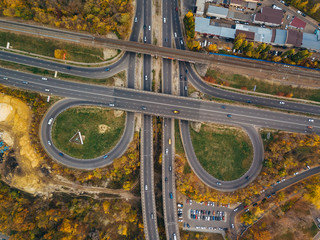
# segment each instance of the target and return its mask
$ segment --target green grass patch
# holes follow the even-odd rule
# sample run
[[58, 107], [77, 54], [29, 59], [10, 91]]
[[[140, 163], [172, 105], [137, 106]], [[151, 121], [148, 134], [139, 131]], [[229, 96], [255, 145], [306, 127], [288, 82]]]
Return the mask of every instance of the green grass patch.
[[[54, 122], [52, 132], [52, 139], [55, 146], [65, 153], [73, 157], [86, 159], [100, 156], [106, 153], [116, 145], [123, 133], [125, 124], [125, 113], [120, 117], [115, 117], [113, 110], [105, 108], [81, 107], [77, 107], [75, 108], [70, 108], [58, 115]], [[69, 141], [77, 131], [79, 128], [81, 134], [85, 136], [84, 145], [73, 143]], [[106, 125], [108, 130], [103, 133], [99, 133], [99, 125]]]
[[183, 147], [181, 138], [180, 133], [179, 124], [179, 120], [176, 119], [174, 122], [175, 122], [175, 152], [178, 154], [184, 154], [184, 149]]
[[56, 40], [51, 40], [47, 39], [39, 38], [6, 32], [0, 32], [0, 46], [6, 47], [7, 42], [10, 42], [10, 45], [15, 49], [33, 53], [45, 56], [54, 57], [54, 49], [63, 49], [67, 52], [66, 56], [66, 60], [88, 63], [96, 63], [104, 61], [103, 56], [103, 48], [90, 47], [74, 43], [72, 44]]
[[312, 237], [316, 235], [318, 232], [318, 228], [314, 222], [312, 222], [312, 224], [310, 228], [308, 228], [307, 232], [309, 232]]
[[276, 95], [280, 92], [286, 94], [292, 93], [294, 98], [298, 98], [320, 102], [320, 89], [311, 89], [296, 87], [289, 86], [287, 85], [273, 84], [266, 81], [258, 80], [253, 78], [249, 78], [238, 74], [228, 74], [222, 73], [218, 71], [209, 69], [206, 74], [206, 76], [210, 76], [217, 80], [218, 84], [225, 82], [229, 83], [232, 88], [240, 89], [245, 86], [247, 90], [252, 91], [256, 85], [256, 92], [269, 94]]
[[191, 138], [196, 155], [201, 164], [208, 173], [217, 178], [223, 180], [228, 181], [236, 179], [242, 176], [249, 168], [252, 162], [253, 156], [253, 149], [249, 137], [244, 132], [237, 129], [218, 126], [209, 124], [211, 125], [202, 125], [200, 132], [198, 133], [191, 129]]

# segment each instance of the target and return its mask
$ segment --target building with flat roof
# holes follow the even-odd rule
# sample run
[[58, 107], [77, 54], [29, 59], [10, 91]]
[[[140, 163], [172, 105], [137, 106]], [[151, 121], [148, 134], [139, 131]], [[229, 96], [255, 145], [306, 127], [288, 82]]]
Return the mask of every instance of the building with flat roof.
[[287, 30], [277, 29], [273, 29], [274, 31], [274, 38], [272, 42], [274, 43], [272, 44], [279, 45], [284, 45], [286, 44], [287, 34]]
[[223, 38], [234, 39], [236, 30], [231, 28], [216, 26], [210, 25], [210, 19], [198, 17], [195, 17], [195, 32], [199, 34], [203, 34], [221, 37]]
[[290, 22], [289, 26], [293, 28], [300, 29], [304, 29], [306, 25], [306, 24], [307, 23], [302, 20], [296, 17]]
[[204, 14], [204, 12], [206, 0], [196, 0], [196, 10], [197, 8], [196, 13], [196, 15], [199, 16], [203, 16]]
[[246, 25], [240, 24], [236, 24], [236, 30], [240, 30], [248, 32], [254, 32], [254, 41], [258, 42], [271, 43], [272, 35], [272, 30], [268, 28], [263, 28], [255, 26]]
[[301, 47], [318, 51], [320, 51], [320, 33], [318, 30], [317, 34], [303, 33], [302, 43]]
[[263, 7], [260, 12], [256, 13], [254, 16], [253, 23], [260, 24], [264, 24], [270, 26], [280, 26], [283, 22], [283, 18], [284, 14], [282, 10], [275, 9], [268, 7]]
[[228, 13], [228, 9], [226, 8], [213, 6], [209, 6], [207, 11], [206, 15], [211, 17], [226, 18], [227, 18]]
[[229, 9], [227, 18], [229, 19], [236, 20], [240, 21], [249, 22], [252, 20], [250, 19], [252, 15], [250, 14], [245, 14], [241, 12], [235, 12], [230, 10]]
[[299, 32], [295, 30], [288, 29], [287, 32], [287, 39], [286, 44], [292, 45], [296, 47], [301, 47], [302, 44], [303, 34], [302, 32]]
[[243, 0], [230, 0], [230, 6], [239, 7], [241, 7], [243, 2]]

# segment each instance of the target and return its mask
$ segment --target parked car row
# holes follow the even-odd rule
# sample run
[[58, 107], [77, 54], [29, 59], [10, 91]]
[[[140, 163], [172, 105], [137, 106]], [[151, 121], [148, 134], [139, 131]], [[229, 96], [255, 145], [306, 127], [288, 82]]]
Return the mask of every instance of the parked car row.
[[178, 208], [178, 222], [183, 222], [183, 218], [182, 220], [183, 216], [183, 209], [182, 208]]
[[217, 227], [211, 227], [199, 226], [194, 227], [197, 229], [202, 229], [202, 230], [206, 229], [211, 230], [218, 230], [222, 231], [223, 230], [227, 230], [227, 228], [223, 229], [225, 228]]
[[224, 221], [225, 219], [225, 213], [226, 212], [217, 210], [218, 211], [211, 210], [213, 211], [207, 210], [197, 210], [191, 209], [190, 212], [190, 218], [193, 219], [207, 221]]

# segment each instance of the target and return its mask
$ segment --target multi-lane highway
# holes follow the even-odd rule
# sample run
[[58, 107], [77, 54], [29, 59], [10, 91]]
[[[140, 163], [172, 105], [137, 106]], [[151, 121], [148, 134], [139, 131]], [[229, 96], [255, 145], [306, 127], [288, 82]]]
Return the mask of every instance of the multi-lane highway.
[[[142, 115], [141, 154], [142, 155], [141, 162], [141, 183], [144, 188], [141, 187], [143, 216], [144, 222], [145, 228], [144, 226], [145, 235], [147, 239], [159, 239], [159, 236], [157, 224], [157, 220], [156, 205], [154, 187], [154, 167], [153, 160], [154, 162], [153, 151], [153, 120], [151, 115], [144, 114]], [[152, 38], [152, 19], [151, 15], [152, 11], [151, 1], [144, 0], [143, 17], [143, 42], [146, 44], [151, 44]], [[142, 79], [143, 83], [143, 89], [146, 91], [151, 91], [152, 84], [151, 65], [151, 56], [144, 54], [143, 57], [143, 75]], [[145, 108], [142, 104], [141, 108], [142, 112]]]
[[[173, 119], [169, 118], [164, 118], [163, 122], [162, 163], [162, 187], [163, 195], [164, 217], [167, 239], [180, 239], [177, 217], [176, 199], [175, 178], [175, 172], [174, 170], [175, 166], [174, 161], [174, 144], [171, 143], [174, 137], [174, 123]], [[171, 0], [162, 0], [162, 46], [168, 48], [172, 48], [172, 14], [173, 6]], [[168, 94], [172, 94], [172, 59], [162, 59], [162, 93]]]
[[[130, 89], [106, 87], [65, 81], [50, 78], [46, 81], [41, 80], [39, 76], [31, 74], [0, 68], [0, 83], [25, 89], [47, 93], [44, 89], [49, 89], [51, 94], [68, 97], [106, 104], [110, 103], [112, 97], [115, 108], [128, 111], [141, 112], [153, 115], [176, 118], [185, 120], [209, 122], [222, 122], [233, 125], [250, 124], [258, 126], [286, 130], [296, 132], [320, 133], [320, 120], [315, 118], [314, 122], [309, 122], [308, 117], [298, 115], [253, 108], [218, 103], [189, 98], [156, 93]], [[314, 106], [318, 114], [320, 107]], [[23, 81], [28, 81], [30, 84], [24, 84]], [[145, 110], [140, 108], [145, 105]], [[9, 77], [5, 81], [3, 77]], [[309, 126], [313, 128], [306, 128]]]

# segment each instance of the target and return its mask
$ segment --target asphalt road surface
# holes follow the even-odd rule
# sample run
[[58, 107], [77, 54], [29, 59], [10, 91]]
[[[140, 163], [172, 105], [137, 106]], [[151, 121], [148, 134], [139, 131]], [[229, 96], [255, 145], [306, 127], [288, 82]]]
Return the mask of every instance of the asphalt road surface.
[[242, 188], [246, 186], [253, 181], [258, 174], [259, 174], [262, 167], [262, 164], [264, 153], [262, 141], [259, 134], [256, 130], [252, 125], [241, 125], [248, 135], [253, 145], [254, 152], [253, 161], [248, 171], [244, 175], [239, 178], [235, 180], [229, 181], [223, 181], [216, 178], [211, 175], [202, 167], [195, 154], [192, 143], [190, 135], [190, 130], [189, 126], [188, 121], [180, 121], [180, 124], [182, 140], [187, 159], [193, 171], [203, 183], [210, 187], [220, 191], [231, 192], [237, 189]]
[[[94, 169], [102, 167], [113, 163], [113, 160], [122, 156], [126, 150], [133, 137], [134, 129], [134, 114], [131, 112], [127, 112], [126, 123], [123, 135], [117, 144], [110, 152], [106, 153], [102, 156], [92, 159], [80, 159], [74, 158], [63, 152], [63, 156], [60, 156], [61, 150], [57, 149], [52, 142], [51, 135], [51, 130], [54, 121], [59, 114], [63, 111], [73, 106], [90, 105], [94, 105], [104, 107], [109, 107], [109, 104], [105, 104], [97, 103], [75, 99], [66, 99], [58, 102], [52, 107], [49, 110], [45, 116], [42, 122], [40, 134], [41, 142], [48, 154], [62, 164], [69, 167], [81, 169]], [[48, 122], [52, 117], [53, 119], [52, 123], [49, 126]], [[112, 103], [112, 98], [107, 99]], [[52, 143], [49, 146], [48, 141]], [[108, 157], [104, 158], [105, 154]]]

